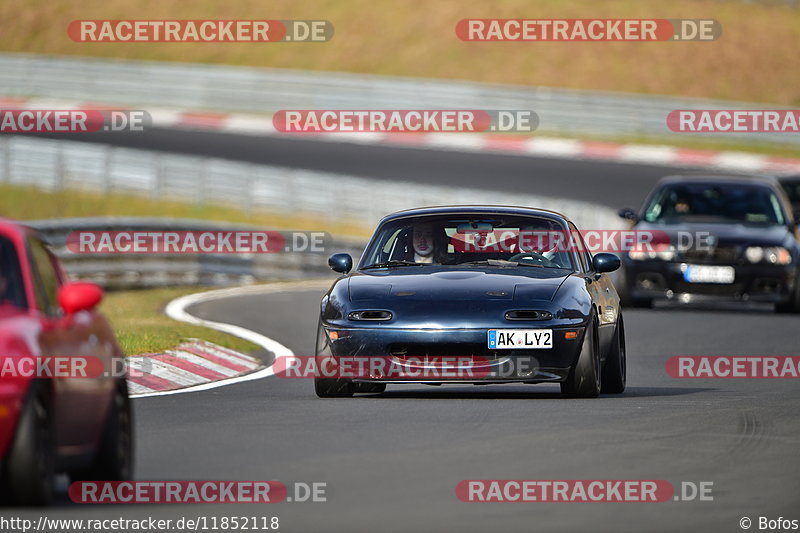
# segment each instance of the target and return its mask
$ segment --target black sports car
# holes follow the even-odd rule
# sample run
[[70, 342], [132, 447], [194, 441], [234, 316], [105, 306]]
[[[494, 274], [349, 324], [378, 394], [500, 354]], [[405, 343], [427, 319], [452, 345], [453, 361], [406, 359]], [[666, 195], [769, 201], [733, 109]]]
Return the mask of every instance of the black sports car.
[[798, 226], [790, 206], [777, 181], [769, 178], [709, 176], [671, 176], [661, 180], [647, 198], [640, 212], [625, 208], [619, 212], [620, 216], [631, 221], [635, 230], [645, 232], [663, 232], [669, 236], [670, 246], [657, 250], [632, 250], [624, 254], [619, 286], [624, 305], [649, 307], [655, 299], [668, 299], [686, 303], [694, 301], [726, 299], [775, 303], [777, 312], [800, 312], [800, 246], [798, 242]]
[[[334, 254], [328, 261], [333, 270], [343, 273], [322, 299], [315, 360], [316, 367], [327, 371], [315, 376], [315, 390], [319, 397], [350, 396], [357, 392], [382, 392], [388, 383], [560, 383], [563, 394], [573, 397], [597, 397], [601, 392], [623, 393], [626, 379], [625, 336], [618, 295], [607, 273], [619, 268], [619, 258], [611, 254], [589, 254], [573, 223], [559, 213], [522, 207], [452, 206], [424, 208], [399, 212], [382, 218], [355, 271], [351, 273], [352, 259], [348, 254]], [[359, 372], [338, 373], [330, 369], [356, 368], [352, 361], [359, 359]], [[569, 244], [559, 237], [572, 234], [578, 240]]]

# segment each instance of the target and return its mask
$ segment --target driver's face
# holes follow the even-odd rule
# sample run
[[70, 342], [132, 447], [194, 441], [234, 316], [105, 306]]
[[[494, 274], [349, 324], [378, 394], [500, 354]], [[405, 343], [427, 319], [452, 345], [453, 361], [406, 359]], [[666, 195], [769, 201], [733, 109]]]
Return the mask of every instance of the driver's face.
[[415, 226], [413, 232], [413, 247], [416, 254], [423, 257], [430, 256], [433, 252], [433, 228], [429, 225], [425, 225]]

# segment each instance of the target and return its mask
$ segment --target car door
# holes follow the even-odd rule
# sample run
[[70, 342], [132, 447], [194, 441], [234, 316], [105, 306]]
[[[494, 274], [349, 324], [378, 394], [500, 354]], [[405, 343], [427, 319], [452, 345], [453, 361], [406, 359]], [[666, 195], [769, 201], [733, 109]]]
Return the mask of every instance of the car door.
[[[42, 354], [59, 357], [96, 358], [107, 357], [99, 341], [93, 312], [80, 312], [66, 318], [58, 302], [58, 291], [64, 281], [55, 259], [37, 237], [29, 236], [27, 240], [27, 250], [36, 300], [35, 304], [42, 324], [40, 343]], [[108, 408], [110, 384], [111, 380], [88, 377], [69, 377], [54, 379], [56, 422], [59, 448], [62, 455], [75, 455], [88, 452], [94, 444]]]

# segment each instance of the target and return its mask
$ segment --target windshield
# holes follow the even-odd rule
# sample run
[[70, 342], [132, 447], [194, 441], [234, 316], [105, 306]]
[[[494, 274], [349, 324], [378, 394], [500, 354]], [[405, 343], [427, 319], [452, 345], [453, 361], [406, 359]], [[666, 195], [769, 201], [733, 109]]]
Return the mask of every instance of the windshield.
[[568, 246], [555, 242], [554, 236], [563, 236], [568, 233], [557, 220], [541, 217], [510, 215], [461, 214], [406, 218], [390, 221], [379, 227], [361, 262], [360, 269], [434, 265], [466, 267], [529, 267], [573, 270], [572, 254]]
[[0, 237], [0, 306], [5, 305], [12, 305], [20, 308], [24, 308], [26, 304], [24, 292], [24, 285], [17, 254], [13, 243], [8, 239], [4, 237]]
[[716, 183], [669, 184], [658, 190], [646, 208], [644, 218], [648, 222], [689, 222], [693, 221], [726, 222], [778, 225], [784, 224], [785, 220], [779, 199], [769, 188], [757, 185]]

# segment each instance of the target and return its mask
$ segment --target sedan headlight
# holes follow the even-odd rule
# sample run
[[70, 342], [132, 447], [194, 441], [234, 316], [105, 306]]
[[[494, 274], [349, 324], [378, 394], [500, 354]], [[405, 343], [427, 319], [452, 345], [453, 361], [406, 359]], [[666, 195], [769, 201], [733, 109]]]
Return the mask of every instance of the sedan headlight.
[[791, 254], [786, 248], [780, 247], [763, 247], [754, 246], [746, 248], [745, 252], [745, 258], [751, 263], [761, 263], [761, 262], [778, 265], [786, 265], [791, 263], [792, 259]]
[[670, 246], [656, 249], [649, 247], [646, 249], [638, 249], [629, 251], [628, 255], [633, 260], [639, 261], [650, 260], [654, 260], [671, 261], [676, 259], [678, 255], [675, 246], [671, 245]]

